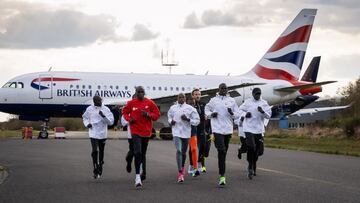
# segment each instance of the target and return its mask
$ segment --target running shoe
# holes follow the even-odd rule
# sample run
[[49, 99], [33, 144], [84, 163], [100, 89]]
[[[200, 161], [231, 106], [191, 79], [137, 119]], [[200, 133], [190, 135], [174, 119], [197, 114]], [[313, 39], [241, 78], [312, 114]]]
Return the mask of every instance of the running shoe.
[[226, 180], [225, 176], [220, 176], [219, 181], [219, 185], [222, 186], [226, 185]]
[[198, 171], [196, 168], [192, 174], [192, 177], [196, 177], [200, 175], [199, 169]]
[[185, 168], [183, 167], [181, 167], [181, 173], [184, 177], [185, 173]]
[[178, 178], [178, 183], [183, 183], [184, 181], [184, 177], [182, 173], [180, 172], [179, 171]]
[[188, 174], [193, 174], [194, 170], [193, 166], [191, 165], [189, 165], [188, 170]]
[[135, 180], [135, 187], [137, 188], [141, 188], [142, 186], [141, 178], [140, 177], [136, 177]]
[[204, 165], [201, 169], [202, 174], [203, 173], [206, 173], [206, 167]]

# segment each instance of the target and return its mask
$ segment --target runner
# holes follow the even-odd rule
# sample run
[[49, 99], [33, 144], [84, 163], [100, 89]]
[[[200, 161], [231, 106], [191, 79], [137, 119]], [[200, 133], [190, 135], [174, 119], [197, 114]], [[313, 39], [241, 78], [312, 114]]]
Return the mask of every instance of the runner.
[[100, 96], [93, 96], [93, 102], [94, 104], [88, 107], [82, 116], [84, 125], [89, 129], [89, 136], [91, 142], [92, 150], [91, 154], [93, 163], [93, 175], [94, 179], [100, 178], [102, 174], [104, 161], [104, 150], [107, 137], [107, 127], [114, 123], [114, 116], [107, 106], [102, 105], [102, 100]]
[[217, 148], [218, 154], [219, 180], [219, 185], [223, 187], [226, 183], [225, 171], [226, 169], [226, 158], [229, 142], [233, 133], [233, 120], [238, 117], [238, 107], [234, 99], [227, 95], [228, 91], [227, 87], [225, 83], [221, 83], [219, 86], [219, 91], [217, 96], [211, 99], [205, 107], [205, 112], [207, 117], [211, 118], [211, 128], [215, 138], [215, 147]]
[[191, 136], [191, 126], [196, 126], [199, 124], [200, 120], [199, 116], [196, 110], [192, 106], [185, 103], [185, 95], [181, 93], [178, 96], [177, 103], [170, 107], [168, 114], [168, 120], [172, 127], [172, 131], [174, 143], [176, 148], [176, 156], [178, 171], [178, 176], [177, 178], [179, 183], [184, 182], [184, 172], [185, 172], [184, 168], [186, 157], [186, 152], [189, 144], [189, 140]]
[[267, 102], [261, 98], [261, 88], [254, 88], [252, 92], [253, 97], [248, 99], [239, 107], [240, 111], [245, 112], [245, 116], [242, 116], [240, 120], [243, 122], [243, 130], [245, 134], [246, 138], [247, 151], [248, 171], [248, 178], [252, 179], [255, 174], [256, 176], [256, 165], [258, 158], [259, 154], [263, 154], [263, 150], [262, 140], [263, 134], [265, 131], [265, 120], [270, 119], [271, 115], [271, 109]]
[[[126, 106], [122, 109], [122, 114], [127, 122], [128, 121], [130, 126], [131, 136], [133, 141], [135, 161], [135, 170], [136, 174], [135, 177], [135, 187], [142, 187], [142, 180], [140, 179], [146, 180], [146, 153], [148, 145], [149, 140], [151, 136], [152, 130], [152, 121], [156, 121], [160, 116], [160, 112], [157, 106], [152, 100], [145, 97], [145, 90], [141, 85], [136, 88], [136, 98], [131, 100], [127, 102]], [[140, 166], [142, 164], [143, 171], [140, 175]]]

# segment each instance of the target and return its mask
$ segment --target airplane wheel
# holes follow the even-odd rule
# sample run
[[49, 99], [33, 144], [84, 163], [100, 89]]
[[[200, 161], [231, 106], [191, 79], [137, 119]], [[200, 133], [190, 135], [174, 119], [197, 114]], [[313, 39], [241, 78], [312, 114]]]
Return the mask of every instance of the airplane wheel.
[[172, 140], [173, 138], [171, 131], [171, 128], [169, 127], [165, 127], [161, 129], [160, 130], [160, 138], [162, 138], [164, 140]]
[[39, 134], [38, 139], [47, 139], [48, 137], [48, 132], [46, 131], [40, 131]]

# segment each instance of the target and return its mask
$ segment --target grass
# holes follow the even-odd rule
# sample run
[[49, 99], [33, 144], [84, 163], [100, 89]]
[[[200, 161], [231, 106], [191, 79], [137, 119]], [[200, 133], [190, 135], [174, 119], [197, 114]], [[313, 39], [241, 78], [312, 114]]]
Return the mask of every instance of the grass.
[[[22, 131], [20, 130], [0, 130], [0, 139], [3, 138], [22, 138]], [[39, 131], [33, 131], [33, 138], [38, 135]]]
[[[323, 153], [332, 154], [336, 154], [354, 156], [360, 157], [360, 139], [342, 137], [326, 136], [317, 137], [305, 136], [299, 136], [291, 135], [291, 133], [287, 133], [285, 134], [281, 133], [277, 134], [266, 135], [264, 143], [265, 143], [265, 147], [283, 149], [295, 150], [316, 152]], [[238, 136], [233, 136], [232, 143], [239, 143], [239, 139]]]

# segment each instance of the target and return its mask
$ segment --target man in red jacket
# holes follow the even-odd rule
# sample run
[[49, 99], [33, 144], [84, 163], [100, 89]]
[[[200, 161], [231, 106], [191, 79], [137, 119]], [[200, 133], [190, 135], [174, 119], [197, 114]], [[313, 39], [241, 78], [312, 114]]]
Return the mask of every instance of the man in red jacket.
[[[136, 98], [133, 99], [127, 102], [126, 106], [122, 109], [122, 114], [129, 123], [130, 129], [132, 136], [134, 148], [135, 162], [136, 177], [135, 178], [135, 187], [141, 187], [142, 185], [141, 179], [143, 181], [146, 177], [146, 153], [149, 139], [151, 135], [152, 131], [152, 121], [156, 121], [160, 116], [160, 112], [158, 108], [154, 102], [150, 99], [144, 97], [145, 93], [144, 89], [141, 85], [136, 88]], [[140, 175], [140, 165], [143, 164], [143, 172], [141, 177]]]

